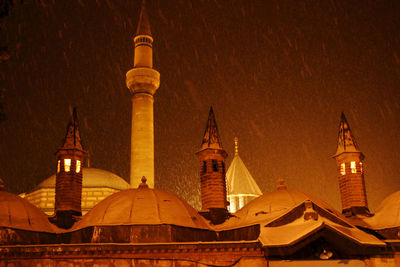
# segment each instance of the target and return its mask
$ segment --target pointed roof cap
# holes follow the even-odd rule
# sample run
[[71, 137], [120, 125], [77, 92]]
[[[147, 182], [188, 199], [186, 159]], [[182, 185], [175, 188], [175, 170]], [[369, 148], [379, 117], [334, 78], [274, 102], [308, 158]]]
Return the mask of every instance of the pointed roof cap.
[[146, 10], [146, 1], [144, 0], [142, 2], [138, 25], [136, 33], [136, 37], [138, 35], [145, 35], [152, 36], [151, 33], [150, 25], [148, 17]]
[[218, 131], [214, 113], [212, 108], [211, 106], [209, 113], [208, 119], [200, 150], [203, 150], [209, 148], [221, 150], [223, 150], [222, 145], [222, 144]]
[[345, 152], [356, 152], [360, 153], [353, 136], [349, 125], [343, 112], [341, 114], [341, 119], [339, 127], [338, 140], [337, 150], [335, 156], [337, 156]]
[[81, 144], [79, 131], [79, 127], [76, 108], [74, 108], [72, 113], [71, 116], [70, 121], [67, 126], [66, 134], [63, 142], [63, 146], [59, 149], [75, 149], [83, 151], [83, 148]]
[[234, 195], [238, 194], [259, 196], [263, 194], [252, 176], [239, 156], [237, 149], [238, 140], [239, 139], [235, 138], [235, 154], [234, 158], [231, 163], [226, 174], [227, 192], [228, 195]]

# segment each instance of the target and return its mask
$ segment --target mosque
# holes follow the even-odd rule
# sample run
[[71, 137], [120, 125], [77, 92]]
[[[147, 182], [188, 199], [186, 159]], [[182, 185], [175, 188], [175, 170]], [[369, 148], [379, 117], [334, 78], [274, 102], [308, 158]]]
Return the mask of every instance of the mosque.
[[84, 168], [83, 163], [87, 154], [81, 144], [77, 111], [72, 114], [62, 146], [56, 151], [56, 174], [41, 182], [34, 191], [18, 196], [4, 191], [4, 186], [0, 179], [0, 266], [202, 266], [335, 266], [341, 264], [348, 266], [400, 266], [400, 191], [388, 196], [374, 215], [369, 211], [364, 181], [363, 162], [364, 156], [357, 146], [346, 118], [343, 113], [340, 119], [337, 150], [334, 156], [337, 165], [342, 207], [341, 212], [315, 197], [286, 187], [285, 182], [280, 180], [275, 191], [262, 194], [254, 179], [239, 156], [238, 142], [235, 138], [235, 155], [227, 171], [225, 165], [227, 154], [222, 145], [213, 109], [209, 113], [204, 136], [198, 151], [202, 209], [196, 210], [174, 194], [154, 188], [154, 146], [153, 97], [160, 84], [160, 75], [153, 67], [153, 40], [145, 8], [143, 4], [134, 41], [135, 50], [134, 67], [126, 73], [126, 84], [132, 95], [131, 171], [129, 185], [120, 177], [107, 171], [91, 168]]

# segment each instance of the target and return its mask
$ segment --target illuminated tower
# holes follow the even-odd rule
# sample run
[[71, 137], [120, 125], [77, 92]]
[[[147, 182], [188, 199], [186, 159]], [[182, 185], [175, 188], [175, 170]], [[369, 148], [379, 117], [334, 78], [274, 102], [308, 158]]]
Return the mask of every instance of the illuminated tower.
[[226, 176], [227, 192], [229, 204], [229, 211], [233, 213], [240, 209], [249, 202], [254, 199], [263, 194], [262, 193], [254, 179], [246, 167], [239, 155], [238, 148], [238, 139], [236, 136], [234, 140], [235, 144], [235, 154], [233, 159], [227, 171]]
[[55, 218], [52, 219], [59, 227], [66, 228], [70, 228], [76, 220], [76, 216], [81, 216], [82, 175], [82, 164], [86, 154], [81, 144], [76, 109], [74, 109], [70, 120], [62, 146], [56, 153], [57, 164], [56, 181], [55, 206]]
[[131, 140], [130, 184], [132, 188], [136, 188], [141, 182], [141, 177], [146, 176], [149, 187], [154, 187], [154, 140], [153, 117], [153, 104], [154, 100], [153, 96], [160, 84], [160, 74], [152, 68], [153, 64], [152, 48], [153, 40], [145, 7], [144, 0], [143, 2], [136, 34], [134, 38], [134, 68], [128, 71], [126, 75], [126, 84], [132, 95], [132, 117]]
[[210, 110], [206, 128], [200, 150], [196, 154], [199, 158], [201, 165], [200, 177], [201, 181], [201, 191], [202, 209], [200, 213], [206, 218], [210, 220], [215, 224], [223, 222], [227, 217], [228, 212], [227, 211], [226, 189], [225, 178], [225, 159], [228, 155], [223, 148], [218, 131], [213, 110], [212, 107]]
[[338, 170], [340, 191], [342, 206], [342, 213], [347, 216], [358, 215], [369, 215], [365, 186], [363, 171], [363, 162], [364, 156], [358, 149], [348, 123], [343, 113], [342, 112], [339, 128], [337, 152], [334, 156], [336, 160]]

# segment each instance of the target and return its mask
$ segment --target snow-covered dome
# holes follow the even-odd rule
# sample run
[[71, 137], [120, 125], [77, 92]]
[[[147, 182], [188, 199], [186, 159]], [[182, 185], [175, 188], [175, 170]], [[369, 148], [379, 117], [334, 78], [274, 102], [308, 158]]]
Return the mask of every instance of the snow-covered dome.
[[41, 232], [46, 232], [50, 233], [54, 232], [56, 228], [48, 221], [48, 217], [43, 212], [33, 205], [26, 200], [16, 195], [0, 190], [0, 227], [23, 230]]
[[[129, 189], [129, 184], [122, 178], [115, 174], [111, 172], [100, 169], [94, 168], [83, 168], [83, 176], [82, 180], [83, 184], [82, 185], [84, 188], [105, 187], [121, 190]], [[37, 188], [55, 188], [56, 180], [56, 175], [54, 174], [39, 184]]]
[[365, 222], [369, 225], [374, 229], [378, 230], [387, 228], [400, 227], [400, 191], [397, 191], [384, 199], [378, 208], [374, 216], [365, 219]]
[[233, 217], [223, 224], [220, 227], [228, 229], [253, 225], [260, 223], [267, 223], [272, 221], [283, 214], [290, 211], [295, 207], [309, 200], [333, 214], [342, 218], [342, 215], [332, 207], [323, 201], [317, 198], [302, 192], [293, 190], [287, 190], [285, 185], [277, 190], [267, 193], [255, 199], [236, 212]]
[[197, 211], [175, 195], [166, 191], [148, 188], [147, 185], [142, 183], [137, 189], [129, 189], [113, 194], [102, 201], [86, 214], [74, 227], [74, 229], [80, 229], [92, 226], [136, 225], [157, 225], [166, 224], [203, 229], [209, 229], [209, 226], [203, 217], [199, 215]]

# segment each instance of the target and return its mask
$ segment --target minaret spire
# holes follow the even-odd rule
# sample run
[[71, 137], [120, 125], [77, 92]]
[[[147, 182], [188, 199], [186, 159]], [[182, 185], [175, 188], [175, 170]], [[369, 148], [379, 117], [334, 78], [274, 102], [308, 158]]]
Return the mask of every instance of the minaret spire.
[[222, 149], [222, 144], [218, 131], [217, 125], [215, 119], [215, 117], [212, 106], [210, 109], [206, 127], [202, 142], [201, 149], [211, 148], [216, 149]]
[[339, 127], [337, 151], [334, 157], [336, 161], [338, 169], [339, 182], [342, 206], [342, 213], [347, 216], [360, 215], [370, 215], [368, 207], [365, 186], [363, 167], [363, 162], [364, 156], [360, 151], [357, 146], [344, 113], [342, 112]]
[[343, 112], [341, 114], [341, 118], [339, 126], [338, 141], [337, 150], [335, 155], [338, 155], [344, 152], [360, 152], [357, 146], [354, 138], [349, 125], [345, 116]]
[[130, 184], [132, 188], [136, 188], [141, 183], [141, 179], [144, 175], [147, 179], [147, 183], [150, 188], [154, 187], [154, 122], [153, 109], [154, 95], [160, 84], [160, 73], [153, 69], [153, 57], [152, 52], [153, 38], [151, 34], [150, 26], [146, 10], [145, 0], [143, 1], [140, 13], [138, 26], [136, 34], [134, 38], [134, 65], [133, 69], [129, 70], [126, 75], [126, 84], [130, 91], [132, 96], [132, 120], [131, 137]]
[[222, 147], [222, 143], [218, 131], [213, 110], [211, 106], [200, 150], [195, 154], [198, 156], [201, 163], [200, 177], [201, 181], [201, 191], [202, 209], [200, 213], [214, 224], [222, 223], [228, 217], [226, 193], [225, 170], [225, 159], [228, 155]]
[[152, 36], [151, 32], [150, 25], [146, 9], [146, 1], [144, 0], [142, 2], [138, 25], [137, 27], [136, 36], [143, 35]]

